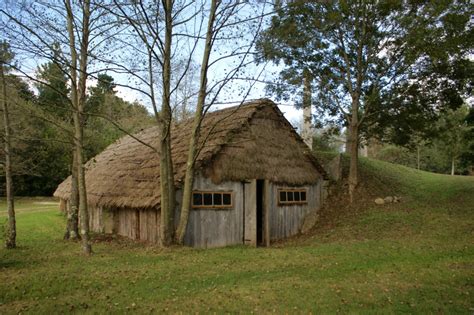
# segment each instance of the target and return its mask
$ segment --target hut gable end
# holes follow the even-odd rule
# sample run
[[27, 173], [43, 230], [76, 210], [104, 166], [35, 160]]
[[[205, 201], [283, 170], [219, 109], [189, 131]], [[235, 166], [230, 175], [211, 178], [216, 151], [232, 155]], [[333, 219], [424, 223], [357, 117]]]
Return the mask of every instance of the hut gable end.
[[211, 178], [214, 183], [219, 183], [223, 181], [240, 181], [248, 179], [266, 179], [276, 183], [299, 186], [316, 183], [324, 174], [319, 165], [312, 155], [308, 147], [304, 143], [276, 106], [266, 106], [255, 113], [249, 121], [219, 152], [209, 167], [204, 170], [204, 175]]

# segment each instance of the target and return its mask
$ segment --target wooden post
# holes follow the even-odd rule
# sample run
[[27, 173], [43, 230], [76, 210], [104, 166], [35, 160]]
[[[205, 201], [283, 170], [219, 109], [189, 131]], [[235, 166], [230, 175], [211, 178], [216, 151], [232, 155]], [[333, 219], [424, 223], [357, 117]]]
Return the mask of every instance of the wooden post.
[[265, 246], [270, 246], [270, 207], [271, 203], [270, 196], [270, 182], [267, 180], [264, 181], [263, 194], [263, 204], [264, 220], [265, 242]]

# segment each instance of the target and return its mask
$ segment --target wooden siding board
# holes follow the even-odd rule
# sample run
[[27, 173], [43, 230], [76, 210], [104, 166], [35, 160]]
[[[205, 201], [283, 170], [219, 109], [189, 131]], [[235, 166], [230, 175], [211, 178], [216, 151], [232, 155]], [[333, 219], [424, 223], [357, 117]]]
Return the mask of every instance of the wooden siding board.
[[273, 212], [273, 208], [271, 207], [272, 203], [272, 194], [271, 190], [272, 186], [270, 182], [271, 181], [266, 180], [264, 181], [263, 194], [263, 202], [264, 224], [264, 230], [265, 232], [264, 237], [264, 241], [266, 246], [270, 246], [271, 236], [271, 224], [270, 224], [272, 212]]

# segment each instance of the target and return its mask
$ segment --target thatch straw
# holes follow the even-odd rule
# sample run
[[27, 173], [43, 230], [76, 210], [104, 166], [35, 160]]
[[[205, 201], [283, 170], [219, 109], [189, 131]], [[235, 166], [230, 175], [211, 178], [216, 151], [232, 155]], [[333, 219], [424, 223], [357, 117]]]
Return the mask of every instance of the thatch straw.
[[[201, 143], [208, 138], [197, 160], [197, 170], [209, 177], [216, 183], [229, 180], [240, 181], [254, 178], [265, 179], [289, 185], [299, 185], [315, 183], [325, 172], [310, 153], [308, 148], [283, 116], [276, 105], [269, 100], [259, 100], [236, 107], [229, 108], [207, 114], [202, 124]], [[157, 208], [160, 202], [160, 191], [159, 158], [158, 154], [129, 136], [125, 136], [110, 146], [86, 164], [86, 183], [88, 194], [88, 201], [91, 205], [109, 207]], [[178, 188], [184, 177], [192, 121], [187, 121], [172, 127], [172, 152], [175, 174], [175, 183]], [[150, 144], [155, 148], [159, 148], [159, 133], [157, 127], [152, 127], [134, 135], [139, 139]], [[54, 196], [64, 199], [69, 199], [70, 189], [70, 177], [57, 187]]]

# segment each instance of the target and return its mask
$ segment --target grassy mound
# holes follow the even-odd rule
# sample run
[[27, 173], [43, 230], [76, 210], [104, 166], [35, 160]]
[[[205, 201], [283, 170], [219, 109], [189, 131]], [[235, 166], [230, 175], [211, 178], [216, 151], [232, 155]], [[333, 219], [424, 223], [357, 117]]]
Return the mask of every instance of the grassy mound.
[[[266, 248], [249, 248], [241, 246], [207, 250], [184, 248], [161, 249], [125, 241], [97, 241], [93, 247], [95, 254], [90, 257], [81, 256], [79, 244], [61, 240], [65, 220], [55, 207], [44, 209], [45, 203], [23, 201], [23, 210], [18, 215], [18, 250], [0, 249], [0, 313], [81, 313], [220, 312], [335, 313], [467, 313], [473, 313], [474, 277], [474, 178], [431, 174], [383, 162], [361, 159], [361, 176], [364, 182], [359, 189], [355, 205], [347, 205], [344, 184], [333, 194], [316, 228], [309, 234]], [[402, 195], [402, 203], [378, 206], [373, 203], [374, 196]], [[0, 222], [6, 218], [0, 207]]]

